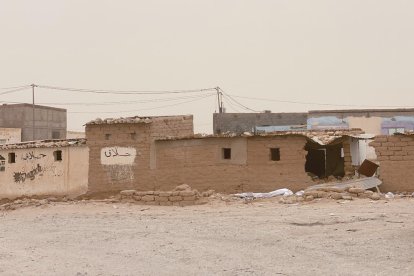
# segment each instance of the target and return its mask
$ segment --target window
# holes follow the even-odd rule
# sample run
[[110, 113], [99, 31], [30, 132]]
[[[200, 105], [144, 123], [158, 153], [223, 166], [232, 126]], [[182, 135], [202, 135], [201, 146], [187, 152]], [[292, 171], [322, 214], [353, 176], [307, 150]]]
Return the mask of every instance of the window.
[[60, 132], [58, 131], [52, 131], [52, 139], [60, 139]]
[[278, 148], [270, 148], [270, 160], [275, 161], [280, 161], [280, 149]]
[[222, 155], [223, 159], [231, 159], [231, 148], [223, 148], [222, 151]]
[[105, 134], [105, 140], [110, 140], [111, 134]]
[[56, 150], [58, 151], [54, 151], [54, 157], [55, 161], [62, 161], [62, 151], [60, 150]]
[[136, 140], [136, 133], [130, 133], [131, 140]]
[[8, 156], [8, 162], [11, 163], [16, 163], [16, 154], [14, 153], [9, 153]]

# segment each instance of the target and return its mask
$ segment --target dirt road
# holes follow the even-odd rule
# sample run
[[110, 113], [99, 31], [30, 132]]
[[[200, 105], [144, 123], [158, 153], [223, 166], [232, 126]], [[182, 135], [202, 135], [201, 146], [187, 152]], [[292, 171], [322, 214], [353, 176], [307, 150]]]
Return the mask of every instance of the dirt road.
[[7, 275], [365, 275], [414, 275], [414, 199], [399, 199], [387, 202], [383, 201], [357, 200], [345, 203], [329, 200], [298, 205], [283, 205], [271, 200], [252, 204], [216, 202], [205, 205], [188, 207], [154, 207], [124, 204], [111, 204], [91, 202], [61, 203], [39, 207], [24, 208], [0, 214], [0, 275]]

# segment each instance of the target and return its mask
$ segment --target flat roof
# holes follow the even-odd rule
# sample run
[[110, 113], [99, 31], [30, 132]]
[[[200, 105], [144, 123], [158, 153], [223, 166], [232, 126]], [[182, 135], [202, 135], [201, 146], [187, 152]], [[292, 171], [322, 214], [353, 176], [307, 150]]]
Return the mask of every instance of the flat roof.
[[[32, 108], [33, 106], [32, 104], [24, 103], [20, 104], [4, 104], [0, 105], [0, 110], [4, 108], [28, 107]], [[50, 107], [50, 106], [39, 105], [35, 104], [35, 108], [40, 109], [46, 109], [59, 111], [66, 112], [67, 110], [63, 108]]]
[[331, 110], [311, 110], [308, 112], [309, 114], [318, 113], [368, 113], [383, 112], [387, 112], [391, 113], [396, 112], [414, 112], [414, 108], [399, 108], [395, 109], [351, 109]]

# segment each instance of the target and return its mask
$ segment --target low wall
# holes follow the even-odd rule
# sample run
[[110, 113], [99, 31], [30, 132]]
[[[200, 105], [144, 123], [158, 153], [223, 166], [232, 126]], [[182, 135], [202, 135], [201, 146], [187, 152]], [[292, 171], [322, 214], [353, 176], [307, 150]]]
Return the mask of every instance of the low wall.
[[375, 148], [380, 166], [379, 170], [380, 174], [380, 179], [384, 182], [380, 187], [381, 191], [386, 192], [414, 192], [414, 135], [409, 136], [407, 135], [395, 135], [393, 136], [377, 136], [374, 141], [369, 144]]

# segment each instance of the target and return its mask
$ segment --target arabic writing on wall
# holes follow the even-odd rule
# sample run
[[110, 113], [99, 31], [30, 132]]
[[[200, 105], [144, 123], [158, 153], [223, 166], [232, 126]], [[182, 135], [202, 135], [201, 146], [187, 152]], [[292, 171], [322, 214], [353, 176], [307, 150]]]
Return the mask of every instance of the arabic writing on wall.
[[29, 152], [26, 152], [28, 153], [22, 155], [22, 160], [27, 161], [31, 160], [35, 160], [40, 159], [46, 157], [46, 155], [45, 154], [41, 154], [35, 155], [33, 151]]
[[131, 147], [105, 147], [107, 148], [102, 148], [101, 153], [101, 164], [106, 165], [130, 165], [134, 164], [135, 159], [136, 155], [136, 149]]

